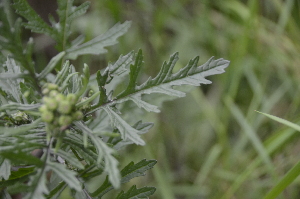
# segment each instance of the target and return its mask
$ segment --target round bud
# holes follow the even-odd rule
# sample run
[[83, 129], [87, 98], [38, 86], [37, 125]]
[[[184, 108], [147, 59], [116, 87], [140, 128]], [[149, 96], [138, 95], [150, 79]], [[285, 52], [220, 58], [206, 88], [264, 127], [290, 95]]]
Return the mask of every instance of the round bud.
[[46, 111], [42, 112], [42, 113], [41, 117], [44, 122], [51, 123], [54, 117], [53, 113], [49, 111]]
[[40, 112], [43, 112], [48, 111], [47, 107], [44, 103], [39, 109]]
[[47, 95], [48, 94], [50, 90], [48, 88], [44, 88], [42, 91], [43, 96], [44, 95]]
[[59, 118], [58, 122], [60, 126], [67, 126], [71, 124], [72, 122], [72, 117], [65, 115], [61, 115]]
[[48, 83], [47, 86], [48, 89], [51, 90], [57, 90], [58, 89], [58, 85], [52, 83]]
[[23, 95], [25, 98], [29, 97], [30, 93], [30, 91], [26, 90], [28, 91], [25, 91]]
[[88, 95], [88, 97], [92, 96], [94, 94], [94, 90], [90, 89], [92, 90], [89, 90]]
[[58, 108], [58, 112], [60, 112], [62, 114], [69, 114], [71, 112], [72, 108], [72, 105], [68, 102], [70, 101], [64, 100], [63, 100], [59, 102]]
[[75, 94], [71, 93], [66, 96], [67, 102], [68, 100], [71, 104], [75, 105], [77, 101], [77, 96]]
[[57, 90], [52, 90], [49, 92], [49, 96], [53, 98], [57, 96], [59, 94]]
[[56, 100], [52, 98], [46, 97], [44, 97], [43, 100], [48, 110], [55, 110], [56, 109], [58, 104]]
[[60, 102], [65, 99], [65, 96], [63, 94], [59, 93], [55, 96], [55, 100], [58, 102]]
[[81, 120], [83, 117], [83, 113], [80, 111], [76, 111], [76, 112], [72, 114], [72, 116], [73, 120]]

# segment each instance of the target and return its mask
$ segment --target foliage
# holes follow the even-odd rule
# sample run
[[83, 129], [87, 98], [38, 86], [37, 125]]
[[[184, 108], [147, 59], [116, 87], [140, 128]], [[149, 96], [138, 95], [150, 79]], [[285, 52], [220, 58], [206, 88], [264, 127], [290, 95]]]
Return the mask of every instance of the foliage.
[[[299, 99], [300, 28], [299, 1], [291, 0], [266, 1], [252, 0], [227, 0], [221, 1], [209, 0], [147, 1], [93, 1], [95, 5], [92, 10], [92, 14], [77, 22], [77, 31], [90, 30], [90, 36], [95, 36], [98, 31], [124, 18], [132, 21], [131, 33], [126, 35], [126, 39], [121, 39], [121, 49], [126, 51], [142, 47], [146, 61], [144, 69], [149, 74], [156, 74], [165, 55], [176, 51], [180, 53], [178, 68], [193, 55], [200, 54], [202, 59], [207, 59], [212, 55], [219, 57], [225, 57], [231, 61], [226, 73], [213, 79], [213, 84], [195, 89], [185, 98], [164, 103], [161, 113], [149, 116], [156, 125], [150, 130], [156, 133], [146, 135], [147, 139], [155, 140], [155, 144], [148, 144], [141, 149], [128, 148], [133, 157], [139, 161], [146, 153], [157, 159], [160, 164], [153, 168], [153, 176], [146, 181], [161, 188], [150, 198], [161, 199], [185, 198], [183, 199], [198, 198], [226, 199], [237, 198], [250, 199], [263, 198], [277, 183], [300, 159], [299, 148], [299, 133], [295, 130], [278, 124], [266, 119], [263, 115], [258, 114], [253, 110], [258, 110], [278, 116], [299, 124], [300, 98]], [[298, 198], [300, 182], [298, 178], [280, 194], [278, 198]], [[108, 19], [105, 23], [99, 22], [95, 28], [93, 21], [101, 17]], [[108, 55], [113, 58], [118, 52], [110, 51]], [[139, 178], [139, 183], [143, 183], [143, 179]]]
[[[133, 178], [145, 175], [145, 171], [155, 166], [156, 160], [142, 160], [137, 163], [131, 162], [120, 171], [118, 167], [118, 158], [117, 151], [130, 144], [145, 145], [145, 141], [140, 136], [145, 133], [154, 125], [136, 120], [134, 125], [129, 124], [122, 116], [124, 106], [129, 101], [134, 102], [138, 107], [150, 112], [159, 112], [158, 107], [145, 100], [143, 96], [155, 93], [159, 93], [182, 98], [186, 94], [173, 88], [174, 86], [189, 85], [195, 86], [212, 83], [204, 77], [222, 73], [229, 64], [228, 60], [211, 58], [205, 64], [198, 66], [199, 57], [190, 60], [188, 64], [177, 72], [172, 72], [178, 59], [178, 53], [173, 54], [168, 62], [164, 62], [159, 73], [140, 85], [138, 76], [143, 64], [143, 54], [141, 49], [136, 53], [132, 52], [119, 58], [114, 64], [110, 64], [103, 70], [99, 70], [94, 74], [90, 74], [89, 66], [85, 64], [81, 74], [75, 71], [75, 67], [69, 62], [80, 56], [89, 54], [98, 55], [108, 52], [105, 48], [116, 43], [118, 38], [128, 30], [131, 22], [118, 23], [105, 33], [88, 41], [84, 41], [81, 36], [71, 42], [72, 35], [71, 24], [74, 19], [84, 14], [88, 10], [89, 3], [84, 3], [78, 6], [73, 6], [73, 1], [58, 0], [58, 22], [50, 15], [50, 25], [43, 21], [25, 0], [14, 0], [13, 9], [27, 21], [23, 22], [19, 18], [14, 22], [6, 15], [9, 11], [8, 4], [0, 4], [1, 27], [0, 34], [1, 65], [0, 84], [0, 112], [1, 123], [0, 132], [0, 161], [1, 193], [3, 197], [10, 198], [9, 194], [20, 194], [29, 199], [58, 198], [64, 189], [69, 188], [74, 198], [100, 198], [109, 191], [120, 188], [121, 184], [128, 182]], [[49, 35], [56, 43], [56, 49], [60, 52], [51, 59], [41, 72], [37, 72], [33, 57], [32, 47], [34, 40], [30, 38], [27, 44], [23, 44], [21, 32], [23, 26], [33, 32]], [[147, 198], [155, 192], [155, 187], [148, 187], [138, 188], [134, 185], [127, 191], [122, 191], [117, 195], [117, 199], [134, 198]], [[103, 182], [93, 193], [88, 188], [88, 181], [93, 178], [108, 175]], [[129, 76], [126, 87], [122, 86], [126, 83], [125, 76]]]

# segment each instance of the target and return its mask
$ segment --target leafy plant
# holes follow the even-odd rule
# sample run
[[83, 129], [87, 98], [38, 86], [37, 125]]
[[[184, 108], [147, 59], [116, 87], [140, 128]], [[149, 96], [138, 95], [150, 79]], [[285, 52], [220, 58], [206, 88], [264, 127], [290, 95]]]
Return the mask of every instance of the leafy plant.
[[[131, 52], [126, 55], [121, 55], [115, 63], [109, 65], [103, 70], [91, 75], [88, 66], [84, 64], [83, 73], [79, 74], [69, 60], [76, 60], [78, 56], [90, 54], [99, 55], [107, 52], [106, 47], [117, 43], [117, 39], [125, 33], [130, 26], [130, 22], [118, 23], [105, 33], [89, 41], [84, 41], [81, 36], [74, 40], [70, 40], [72, 33], [70, 28], [73, 20], [86, 12], [89, 6], [88, 2], [75, 7], [72, 0], [58, 0], [58, 22], [50, 15], [51, 26], [44, 22], [25, 0], [14, 0], [13, 8], [15, 12], [25, 18], [27, 22], [17, 19], [13, 24], [8, 14], [9, 10], [6, 1], [0, 5], [0, 14], [1, 24], [0, 35], [1, 63], [0, 86], [0, 123], [0, 159], [1, 163], [0, 172], [1, 179], [0, 183], [2, 197], [7, 198], [14, 194], [20, 194], [29, 199], [58, 198], [64, 189], [70, 188], [73, 198], [100, 198], [111, 190], [120, 188], [121, 184], [128, 182], [133, 178], [143, 175], [156, 164], [155, 160], [142, 160], [137, 163], [132, 162], [119, 171], [118, 164], [117, 151], [130, 144], [144, 145], [145, 141], [140, 137], [152, 127], [152, 123], [137, 121], [132, 125], [123, 119], [122, 115], [131, 113], [122, 112], [128, 101], [132, 101], [140, 108], [150, 112], [159, 112], [159, 107], [144, 100], [143, 95], [159, 93], [182, 98], [186, 94], [172, 87], [184, 85], [196, 86], [212, 83], [204, 77], [222, 73], [229, 64], [228, 60], [211, 58], [205, 64], [198, 66], [199, 57], [190, 60], [188, 64], [179, 71], [174, 73], [173, 69], [178, 59], [178, 53], [173, 53], [168, 62], [164, 62], [159, 73], [140, 85], [138, 76], [143, 64], [143, 55], [141, 49], [137, 53]], [[21, 32], [23, 27], [37, 33], [46, 34], [56, 41], [56, 49], [60, 52], [51, 59], [41, 72], [36, 72], [36, 66], [32, 58], [34, 41], [31, 37], [27, 44], [23, 44]], [[134, 185], [127, 191], [122, 191], [117, 195], [116, 199], [139, 198], [147, 198], [155, 192], [155, 187], [148, 187], [138, 188]], [[107, 175], [102, 184], [93, 192], [88, 190], [88, 182], [91, 178]], [[129, 75], [129, 80], [124, 79]]]

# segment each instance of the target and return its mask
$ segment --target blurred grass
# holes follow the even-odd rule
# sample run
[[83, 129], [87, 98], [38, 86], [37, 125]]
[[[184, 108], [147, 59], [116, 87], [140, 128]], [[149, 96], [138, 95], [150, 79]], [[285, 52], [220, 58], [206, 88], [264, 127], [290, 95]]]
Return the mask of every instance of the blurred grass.
[[[300, 0], [267, 0], [263, 1], [253, 0], [200, 0], [178, 0], [144, 1], [140, 0], [100, 1], [93, 0], [91, 8], [87, 15], [79, 19], [73, 28], [77, 31], [87, 34], [87, 38], [91, 38], [106, 30], [118, 21], [132, 20], [132, 27], [117, 46], [110, 48], [110, 53], [105, 56], [82, 58], [78, 63], [85, 62], [98, 69], [105, 67], [108, 61], [114, 61], [121, 54], [125, 54], [132, 50], [142, 49], [145, 56], [144, 73], [155, 76], [164, 60], [178, 50], [180, 58], [177, 68], [184, 66], [191, 58], [200, 55], [200, 65], [212, 56], [228, 59], [231, 63], [226, 73], [210, 78], [214, 84], [202, 86], [191, 91], [188, 97], [165, 103], [160, 114], [147, 116], [156, 126], [144, 137], [148, 144], [144, 147], [133, 146], [127, 149], [122, 158], [123, 165], [133, 160], [138, 161], [144, 158], [158, 160], [158, 164], [145, 177], [133, 181], [138, 185], [156, 186], [158, 190], [152, 199], [199, 199], [203, 198], [244, 199], [252, 199], [263, 198], [266, 194], [291, 167], [299, 161], [299, 134], [293, 130], [269, 120], [254, 110], [270, 113], [294, 122], [300, 122], [299, 111], [300, 97], [299, 93], [300, 67]], [[300, 179], [298, 179], [281, 194], [280, 198], [299, 198]]]

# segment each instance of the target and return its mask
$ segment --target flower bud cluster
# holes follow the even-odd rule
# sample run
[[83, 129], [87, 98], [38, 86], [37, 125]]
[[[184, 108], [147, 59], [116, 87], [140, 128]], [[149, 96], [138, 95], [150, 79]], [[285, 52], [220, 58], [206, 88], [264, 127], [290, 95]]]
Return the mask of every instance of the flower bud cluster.
[[60, 129], [64, 129], [70, 125], [73, 121], [80, 120], [83, 118], [83, 114], [81, 110], [76, 110], [75, 106], [78, 100], [76, 95], [71, 93], [72, 94], [64, 95], [58, 91], [60, 90], [59, 89], [57, 85], [51, 83], [47, 83], [49, 84], [46, 84], [42, 91], [45, 96], [43, 98], [43, 102], [44, 104], [40, 107], [41, 117], [44, 122], [48, 123], [48, 127], [50, 127], [50, 129], [58, 128]]

